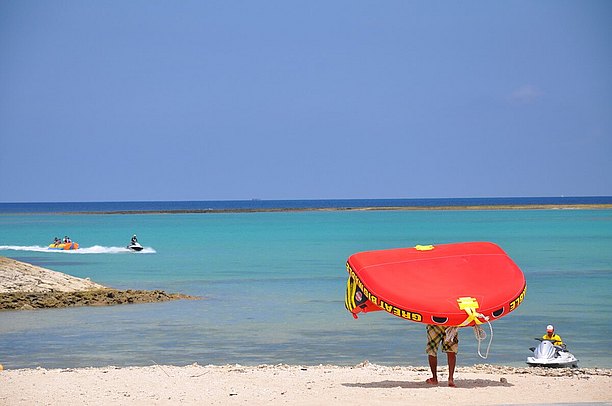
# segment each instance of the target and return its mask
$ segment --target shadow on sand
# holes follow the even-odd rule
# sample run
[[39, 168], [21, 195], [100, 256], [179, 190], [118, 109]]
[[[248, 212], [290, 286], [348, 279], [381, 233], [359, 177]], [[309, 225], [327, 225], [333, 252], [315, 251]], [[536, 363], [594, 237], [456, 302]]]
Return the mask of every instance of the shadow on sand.
[[[447, 382], [443, 380], [437, 385], [430, 385], [423, 381], [416, 382], [406, 381], [393, 381], [387, 380], [385, 381], [362, 383], [344, 383], [341, 385], [348, 387], [371, 388], [375, 388], [386, 389], [398, 387], [409, 389], [425, 389], [439, 387], [448, 387]], [[468, 389], [490, 387], [510, 387], [515, 386], [509, 383], [484, 379], [455, 379], [456, 388], [463, 388]]]

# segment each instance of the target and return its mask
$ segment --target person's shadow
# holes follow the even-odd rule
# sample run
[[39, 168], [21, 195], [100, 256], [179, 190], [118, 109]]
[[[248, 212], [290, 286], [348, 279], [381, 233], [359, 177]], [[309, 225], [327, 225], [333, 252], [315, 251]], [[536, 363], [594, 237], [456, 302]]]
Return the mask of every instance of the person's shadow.
[[[341, 385], [348, 387], [371, 388], [387, 389], [392, 388], [399, 387], [407, 389], [424, 389], [436, 387], [448, 387], [446, 381], [440, 381], [438, 385], [432, 385], [422, 381], [395, 381], [385, 380], [385, 381], [361, 383], [344, 383]], [[489, 387], [510, 387], [515, 386], [509, 383], [486, 379], [455, 379], [456, 388], [465, 388], [467, 389]]]

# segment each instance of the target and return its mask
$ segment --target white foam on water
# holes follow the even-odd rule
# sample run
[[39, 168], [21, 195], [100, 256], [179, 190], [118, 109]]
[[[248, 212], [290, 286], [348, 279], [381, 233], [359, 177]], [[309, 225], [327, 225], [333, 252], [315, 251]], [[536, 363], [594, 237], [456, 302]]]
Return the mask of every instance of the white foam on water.
[[138, 252], [133, 251], [125, 247], [108, 247], [96, 245], [89, 247], [85, 247], [74, 250], [66, 250], [50, 249], [46, 247], [34, 245], [30, 246], [4, 245], [0, 245], [0, 251], [6, 250], [38, 252], [60, 253], [71, 254], [106, 254], [129, 253], [147, 254], [156, 253], [156, 251], [151, 247], [144, 247], [142, 251]]

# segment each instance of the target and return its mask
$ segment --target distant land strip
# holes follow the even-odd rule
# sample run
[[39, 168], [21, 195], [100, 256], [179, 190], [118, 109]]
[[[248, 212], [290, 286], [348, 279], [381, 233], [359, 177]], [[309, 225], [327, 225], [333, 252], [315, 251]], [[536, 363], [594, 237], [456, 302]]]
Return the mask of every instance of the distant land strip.
[[[99, 214], [203, 214], [230, 213], [289, 212], [332, 211], [448, 211], [457, 211], [464, 210], [468, 211], [487, 210], [579, 210], [602, 209], [612, 209], [612, 204], [605, 203], [603, 204], [530, 204], [510, 205], [473, 205], [451, 206], [382, 206], [360, 207], [337, 207], [319, 208], [315, 207], [301, 208], [239, 208], [217, 209], [183, 209], [161, 210], [132, 210], [98, 211], [60, 212], [55, 212], [58, 214], [80, 214], [84, 215]], [[47, 213], [34, 213], [37, 214], [53, 214], [54, 212]]]

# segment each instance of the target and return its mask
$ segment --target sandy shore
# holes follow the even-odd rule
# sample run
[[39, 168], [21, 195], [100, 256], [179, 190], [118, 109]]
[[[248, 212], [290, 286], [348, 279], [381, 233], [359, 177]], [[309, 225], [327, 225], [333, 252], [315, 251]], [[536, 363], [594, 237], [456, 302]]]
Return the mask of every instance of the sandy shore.
[[0, 257], [0, 293], [4, 294], [9, 293], [21, 292], [36, 293], [59, 292], [68, 292], [85, 291], [93, 289], [102, 289], [106, 287], [86, 279], [79, 278], [5, 257]]
[[[0, 371], [0, 404], [13, 405], [118, 405], [179, 404], [192, 405], [215, 404], [241, 404], [258, 405], [279, 404], [302, 405], [337, 405], [360, 404], [376, 405], [437, 404], [469, 405], [516, 404], [591, 403], [612, 404], [612, 370], [596, 369], [546, 370], [538, 368], [515, 368], [484, 365], [457, 368], [456, 377], [457, 388], [450, 388], [443, 382], [438, 386], [430, 386], [423, 381], [430, 375], [426, 367], [388, 367], [364, 363], [353, 367], [342, 367], [326, 365], [314, 366], [265, 365], [249, 367], [237, 365], [215, 366], [200, 366], [196, 364], [182, 367], [153, 365], [146, 367], [114, 367], [74, 369], [29, 369]], [[446, 370], [442, 368], [440, 378], [446, 378]]]

